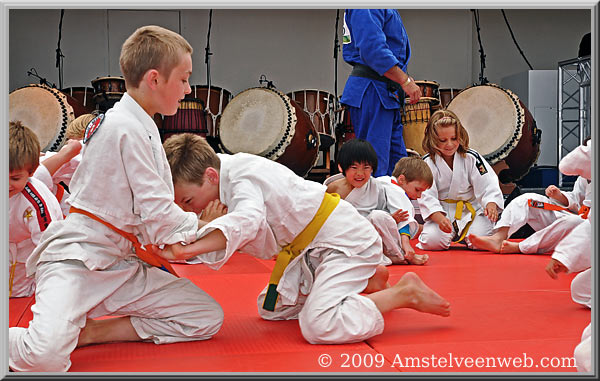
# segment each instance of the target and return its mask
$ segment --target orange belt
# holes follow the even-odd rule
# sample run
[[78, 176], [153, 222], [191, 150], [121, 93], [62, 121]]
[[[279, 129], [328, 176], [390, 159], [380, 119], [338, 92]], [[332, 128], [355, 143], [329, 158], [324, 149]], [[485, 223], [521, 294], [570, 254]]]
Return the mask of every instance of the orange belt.
[[57, 184], [57, 188], [56, 197], [60, 204], [60, 201], [61, 203], [63, 196], [64, 198], [65, 189], [61, 184]]
[[72, 213], [79, 213], [91, 218], [96, 221], [101, 223], [118, 233], [128, 240], [133, 243], [136, 255], [142, 260], [150, 265], [155, 266], [176, 276], [179, 277], [168, 261], [143, 248], [141, 244], [135, 235], [121, 230], [117, 228], [113, 225], [105, 221], [93, 214], [84, 210], [71, 206], [69, 212]]
[[577, 213], [572, 212], [571, 210], [565, 207], [532, 199], [528, 199], [528, 206], [534, 208], [549, 210], [558, 211], [566, 211], [573, 214], [579, 214], [582, 218], [587, 219], [589, 214], [590, 208], [584, 205], [582, 205]]

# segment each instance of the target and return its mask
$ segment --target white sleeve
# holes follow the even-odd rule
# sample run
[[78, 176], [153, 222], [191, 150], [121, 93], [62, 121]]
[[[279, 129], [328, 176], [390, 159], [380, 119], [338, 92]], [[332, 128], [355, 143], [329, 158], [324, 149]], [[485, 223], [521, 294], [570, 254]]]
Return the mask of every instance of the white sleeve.
[[553, 258], [561, 262], [567, 268], [570, 273], [579, 272], [591, 267], [591, 224], [589, 218], [575, 227], [569, 234], [562, 239], [556, 247], [552, 255]]
[[434, 180], [432, 186], [428, 189], [422, 192], [421, 196], [418, 200], [421, 213], [424, 220], [429, 218], [433, 213], [437, 212], [441, 212], [446, 214], [439, 200], [437, 185], [435, 179]]
[[579, 175], [591, 181], [592, 142], [591, 138], [587, 143], [587, 145], [581, 145], [579, 146], [562, 158], [559, 164], [559, 171], [566, 175]]
[[54, 185], [52, 177], [46, 166], [42, 164], [40, 164], [34, 173], [32, 177], [33, 177], [43, 182], [46, 187], [50, 190], [52, 191], [54, 187]]
[[411, 237], [417, 232], [418, 227], [418, 223], [414, 218], [415, 213], [413, 206], [405, 192], [401, 187], [390, 182], [391, 183], [381, 183], [385, 195], [386, 205], [386, 211], [391, 214], [400, 209], [409, 212], [409, 216], [407, 220], [401, 221], [397, 224], [398, 230], [409, 224], [409, 228]]

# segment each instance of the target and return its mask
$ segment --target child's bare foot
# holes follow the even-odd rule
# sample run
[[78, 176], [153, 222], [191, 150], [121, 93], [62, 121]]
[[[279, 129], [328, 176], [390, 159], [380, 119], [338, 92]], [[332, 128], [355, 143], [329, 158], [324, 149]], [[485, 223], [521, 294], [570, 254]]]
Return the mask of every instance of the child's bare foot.
[[519, 243], [517, 242], [510, 241], [506, 240], [504, 240], [501, 245], [500, 253], [520, 253]]
[[363, 292], [364, 293], [368, 294], [383, 290], [390, 287], [390, 285], [388, 282], [389, 276], [389, 272], [385, 266], [380, 264], [381, 265], [377, 265], [375, 274], [370, 278], [369, 277], [368, 283], [366, 287]]
[[409, 264], [416, 265], [423, 265], [427, 262], [429, 258], [428, 254], [420, 254], [414, 253], [414, 254], [406, 256], [406, 259]]
[[407, 303], [404, 307], [411, 308], [420, 311], [447, 317], [450, 315], [450, 303], [430, 288], [413, 272], [409, 272], [404, 275], [401, 278], [393, 287], [397, 289], [403, 296], [407, 298]]
[[474, 249], [483, 250], [499, 253], [500, 252], [503, 239], [501, 237], [493, 235], [491, 236], [481, 236], [470, 234], [468, 237]]

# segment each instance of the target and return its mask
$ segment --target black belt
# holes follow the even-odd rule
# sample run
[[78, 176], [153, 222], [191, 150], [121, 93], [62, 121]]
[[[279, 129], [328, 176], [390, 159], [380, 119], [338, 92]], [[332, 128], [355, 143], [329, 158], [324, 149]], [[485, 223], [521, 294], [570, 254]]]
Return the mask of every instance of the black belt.
[[386, 83], [388, 90], [393, 93], [398, 92], [398, 100], [400, 104], [404, 105], [405, 94], [400, 84], [384, 76], [379, 75], [376, 71], [369, 67], [369, 66], [357, 63], [352, 63], [353, 69], [350, 75], [353, 76], [362, 77], [371, 79]]

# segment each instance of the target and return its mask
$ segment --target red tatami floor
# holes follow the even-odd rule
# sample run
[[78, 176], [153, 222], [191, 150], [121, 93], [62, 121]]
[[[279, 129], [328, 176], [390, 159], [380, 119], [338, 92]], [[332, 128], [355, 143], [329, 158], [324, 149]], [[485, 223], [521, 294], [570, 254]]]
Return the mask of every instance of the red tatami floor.
[[[174, 265], [179, 274], [189, 278], [218, 301], [224, 310], [225, 320], [221, 329], [211, 340], [161, 345], [150, 343], [120, 343], [97, 345], [80, 348], [73, 351], [71, 372], [95, 372], [238, 373], [367, 372], [426, 372], [430, 373], [475, 372], [574, 372], [573, 351], [590, 319], [590, 310], [573, 302], [570, 296], [571, 274], [561, 274], [558, 280], [551, 279], [544, 270], [550, 255], [505, 255], [465, 250], [459, 246], [447, 251], [429, 253], [431, 260], [424, 266], [397, 265], [388, 267], [392, 285], [407, 271], [414, 271], [431, 287], [451, 303], [451, 316], [446, 318], [406, 309], [392, 311], [385, 315], [385, 329], [382, 334], [361, 343], [337, 345], [311, 345], [302, 338], [297, 321], [264, 321], [257, 314], [256, 298], [267, 282], [274, 262], [257, 259], [238, 252], [218, 272], [201, 265]], [[27, 327], [32, 316], [30, 308], [34, 298], [16, 298], [10, 300], [9, 325]]]

